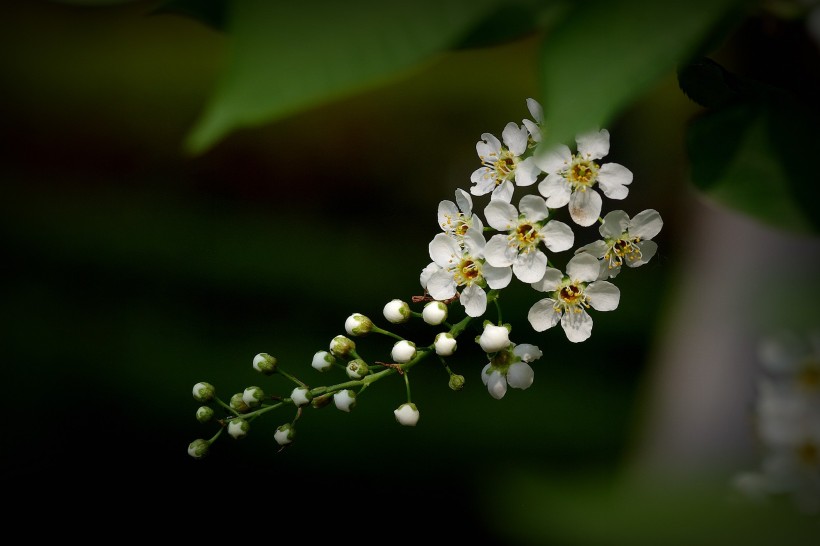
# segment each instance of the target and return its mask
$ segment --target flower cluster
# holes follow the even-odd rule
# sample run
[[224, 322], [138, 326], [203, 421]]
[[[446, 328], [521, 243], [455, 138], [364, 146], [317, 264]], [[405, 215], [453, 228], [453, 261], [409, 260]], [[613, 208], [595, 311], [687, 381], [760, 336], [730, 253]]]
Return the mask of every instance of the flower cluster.
[[[564, 145], [543, 150], [544, 114], [537, 100], [526, 100], [532, 118], [506, 124], [500, 138], [484, 132], [475, 146], [481, 165], [471, 174], [469, 192], [457, 188], [454, 199], [439, 202], [437, 218], [440, 230], [427, 245], [431, 261], [418, 276], [424, 293], [407, 300], [390, 299], [381, 310], [385, 320], [396, 327], [417, 318], [434, 329], [423, 344], [381, 327], [362, 313], [352, 313], [343, 324], [345, 333], [334, 336], [326, 347], [314, 352], [310, 365], [317, 373], [343, 373], [343, 380], [331, 385], [314, 387], [290, 374], [268, 353], [257, 354], [252, 361], [253, 369], [265, 376], [281, 375], [296, 385], [289, 395], [268, 395], [260, 386], [250, 386], [223, 401], [209, 382], [196, 383], [192, 394], [201, 405], [195, 414], [200, 423], [215, 422], [220, 426], [213, 438], [194, 440], [187, 450], [192, 457], [201, 459], [224, 430], [237, 441], [247, 436], [255, 419], [278, 408], [292, 407], [293, 417], [272, 430], [272, 437], [282, 449], [294, 442], [298, 421], [308, 407], [316, 409], [331, 405], [348, 414], [362, 401], [364, 391], [382, 378], [400, 376], [406, 385], [406, 397], [393, 412], [396, 422], [405, 426], [417, 426], [420, 410], [411, 400], [410, 373], [413, 367], [428, 358], [440, 361], [452, 391], [462, 390], [466, 377], [451, 370], [448, 360], [458, 349], [459, 336], [470, 328], [477, 330], [474, 339], [486, 356], [483, 367], [474, 369], [493, 398], [502, 399], [509, 388], [528, 389], [534, 381], [533, 363], [544, 355], [536, 345], [511, 341], [512, 325], [501, 322], [500, 292], [515, 280], [547, 295], [533, 304], [527, 318], [536, 333], [560, 324], [570, 342], [582, 342], [591, 336], [592, 320], [587, 310], [610, 311], [618, 307], [620, 292], [610, 280], [619, 274], [622, 265], [635, 268], [650, 261], [658, 246], [651, 240], [661, 231], [662, 221], [656, 210], [645, 210], [632, 217], [620, 209], [600, 217], [604, 203], [599, 191], [609, 199], [622, 200], [628, 195], [633, 173], [619, 164], [600, 161], [609, 153], [609, 132], [603, 129], [576, 137], [577, 152]], [[601, 239], [576, 248], [561, 270], [555, 256], [572, 249], [577, 239], [572, 226], [588, 227], [598, 222]], [[377, 360], [356, 343], [371, 335], [383, 335], [395, 340], [388, 359]], [[479, 332], [477, 321], [486, 314], [491, 303], [497, 308], [497, 320], [483, 319]], [[480, 216], [472, 197], [488, 199]], [[456, 321], [451, 319], [455, 311], [464, 315]], [[219, 419], [213, 405], [225, 412]], [[566, 211], [569, 218], [557, 219]]]

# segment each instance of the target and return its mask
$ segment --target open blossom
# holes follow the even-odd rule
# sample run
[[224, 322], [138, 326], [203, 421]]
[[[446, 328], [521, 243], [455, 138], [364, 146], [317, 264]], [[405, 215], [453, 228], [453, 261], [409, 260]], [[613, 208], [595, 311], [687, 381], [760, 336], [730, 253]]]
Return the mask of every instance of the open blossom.
[[599, 164], [595, 162], [608, 154], [610, 145], [608, 131], [604, 129], [600, 131], [577, 136], [577, 154], [572, 154], [568, 146], [561, 145], [552, 150], [534, 157], [537, 166], [549, 175], [538, 186], [538, 190], [546, 199], [547, 207], [554, 209], [569, 204], [569, 213], [574, 222], [582, 226], [591, 226], [599, 217], [602, 206], [602, 198], [593, 186], [597, 184], [606, 196], [612, 199], [624, 199], [628, 194], [627, 185], [632, 182], [633, 175], [631, 171], [621, 165], [614, 163]]
[[474, 228], [480, 231], [484, 228], [480, 218], [472, 213], [472, 200], [469, 194], [460, 188], [455, 191], [456, 202], [445, 200], [440, 202], [438, 209], [438, 221], [439, 225], [444, 232], [453, 236], [458, 239], [464, 236], [469, 228]]
[[484, 287], [488, 286], [493, 289], [505, 288], [511, 280], [512, 273], [509, 267], [495, 267], [485, 263], [483, 253], [486, 242], [482, 233], [471, 227], [464, 236], [464, 248], [453, 238], [443, 233], [436, 235], [429, 245], [429, 253], [434, 262], [422, 272], [421, 279], [422, 284], [432, 297], [437, 300], [447, 300], [455, 296], [459, 287], [464, 287], [460, 295], [460, 300], [468, 316], [479, 317], [486, 311], [487, 297]]
[[567, 277], [558, 270], [548, 267], [542, 280], [531, 285], [534, 289], [549, 293], [549, 297], [536, 302], [529, 311], [528, 318], [535, 331], [543, 331], [554, 326], [560, 321], [568, 339], [573, 342], [580, 342], [590, 338], [593, 322], [586, 310], [591, 307], [599, 311], [611, 311], [618, 307], [620, 295], [619, 289], [610, 282], [602, 280], [595, 282], [599, 275], [600, 267], [597, 259], [590, 254], [582, 253], [573, 257], [567, 264]]
[[574, 244], [574, 234], [570, 227], [563, 222], [552, 220], [545, 222], [549, 215], [549, 211], [543, 198], [535, 195], [527, 195], [522, 198], [519, 205], [520, 213], [512, 204], [502, 201], [491, 201], [485, 209], [485, 215], [490, 226], [503, 233], [496, 234], [489, 240], [484, 250], [485, 258], [490, 265], [497, 267], [505, 267], [512, 266], [514, 275], [523, 282], [530, 283], [540, 280], [543, 276], [547, 266], [547, 256], [540, 248], [542, 242], [550, 251], [557, 252], [569, 249]]
[[492, 192], [491, 199], [500, 199], [509, 203], [514, 190], [513, 182], [519, 186], [528, 186], [534, 184], [540, 172], [532, 157], [522, 159], [522, 155], [528, 150], [529, 133], [526, 127], [510, 122], [505, 127], [502, 133], [503, 144], [498, 138], [488, 132], [481, 135], [482, 140], [477, 143], [476, 149], [483, 166], [474, 171], [471, 176], [471, 180], [474, 184], [469, 191], [474, 195], [483, 195]]
[[544, 120], [542, 105], [535, 100], [529, 97], [526, 101], [528, 109], [533, 119], [534, 120], [525, 119], [521, 121], [527, 129], [530, 135], [530, 146], [532, 147], [541, 141], [542, 135], [542, 128]]
[[538, 347], [530, 344], [510, 344], [507, 348], [494, 354], [490, 362], [482, 370], [481, 375], [482, 381], [488, 389], [489, 394], [497, 399], [501, 399], [506, 393], [508, 386], [513, 388], [526, 389], [530, 387], [534, 379], [534, 372], [529, 364], [543, 355]]
[[663, 222], [658, 212], [648, 208], [631, 219], [623, 210], [612, 211], [605, 216], [599, 230], [603, 240], [599, 240], [579, 248], [574, 253], [579, 254], [586, 251], [602, 261], [600, 278], [604, 279], [614, 277], [619, 273], [624, 262], [628, 267], [637, 267], [646, 263], [654, 256], [657, 250], [657, 244], [651, 239], [658, 234], [663, 226]]

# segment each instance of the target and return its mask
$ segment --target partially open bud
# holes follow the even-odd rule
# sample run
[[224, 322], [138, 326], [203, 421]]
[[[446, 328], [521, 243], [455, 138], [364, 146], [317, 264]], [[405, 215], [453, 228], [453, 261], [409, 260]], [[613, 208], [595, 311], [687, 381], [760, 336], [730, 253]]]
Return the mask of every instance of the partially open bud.
[[453, 354], [457, 347], [457, 340], [448, 332], [442, 332], [437, 334], [434, 343], [436, 353], [441, 356], [449, 356]]
[[297, 407], [299, 407], [306, 405], [311, 401], [312, 397], [308, 388], [304, 387], [297, 387], [292, 390], [290, 398]]
[[259, 372], [267, 375], [271, 375], [275, 373], [277, 368], [277, 359], [266, 353], [258, 353], [253, 360], [253, 368]]
[[415, 404], [411, 403], [406, 403], [399, 406], [400, 407], [393, 411], [397, 422], [405, 426], [415, 426], [419, 419], [419, 412]]
[[193, 395], [194, 399], [200, 402], [207, 402], [213, 399], [215, 395], [215, 390], [214, 386], [209, 383], [205, 382], [200, 382], [195, 384], [193, 388]]
[[409, 306], [407, 303], [399, 299], [394, 299], [386, 304], [383, 309], [383, 314], [388, 321], [395, 324], [403, 323], [409, 320], [411, 314]]
[[314, 354], [312, 361], [312, 367], [321, 372], [329, 371], [335, 361], [335, 358], [331, 354], [326, 351], [319, 351]]
[[278, 427], [274, 435], [275, 440], [278, 444], [283, 446], [289, 444], [293, 441], [295, 434], [295, 430], [290, 423], [288, 423]]
[[350, 412], [351, 409], [355, 407], [356, 403], [356, 393], [350, 389], [346, 389], [335, 393], [333, 396], [336, 407], [341, 411]]
[[373, 324], [369, 318], [359, 313], [355, 313], [348, 317], [345, 323], [345, 330], [349, 335], [358, 336], [364, 336], [372, 330]]
[[234, 438], [239, 439], [244, 438], [248, 434], [250, 427], [250, 423], [244, 419], [240, 418], [235, 418], [229, 422], [228, 427], [228, 434]]
[[311, 406], [318, 409], [327, 406], [330, 402], [333, 397], [333, 395], [329, 393], [316, 397], [311, 400]]
[[264, 393], [260, 387], [252, 386], [245, 389], [242, 396], [243, 401], [251, 408], [258, 406], [264, 398]]
[[406, 340], [402, 340], [395, 343], [391, 352], [392, 359], [397, 363], [406, 363], [413, 359], [416, 354], [416, 347], [413, 342]]
[[431, 301], [426, 304], [422, 312], [422, 318], [427, 324], [434, 325], [438, 325], [445, 321], [448, 315], [448, 308], [443, 302], [437, 301]]
[[451, 390], [456, 391], [463, 389], [465, 381], [464, 376], [456, 374], [451, 374], [448, 385]]
[[249, 406], [244, 400], [243, 393], [235, 393], [231, 398], [229, 404], [231, 408], [240, 413], [244, 413], [250, 410]]
[[214, 411], [211, 407], [207, 406], [200, 406], [196, 412], [196, 418], [199, 422], [204, 423], [210, 421], [213, 417]]
[[510, 344], [509, 335], [509, 331], [506, 327], [494, 325], [488, 322], [484, 325], [484, 330], [479, 339], [479, 343], [482, 349], [488, 353], [493, 353], [508, 347]]
[[329, 348], [332, 355], [336, 357], [343, 357], [348, 355], [355, 350], [355, 342], [345, 336], [339, 335], [332, 339]]
[[197, 439], [190, 443], [188, 447], [188, 454], [192, 457], [196, 459], [200, 459], [204, 457], [208, 454], [209, 450], [210, 444], [207, 440], [201, 439]]
[[354, 359], [347, 364], [346, 368], [346, 372], [348, 376], [352, 379], [360, 379], [369, 373], [369, 367], [363, 360], [359, 359]]

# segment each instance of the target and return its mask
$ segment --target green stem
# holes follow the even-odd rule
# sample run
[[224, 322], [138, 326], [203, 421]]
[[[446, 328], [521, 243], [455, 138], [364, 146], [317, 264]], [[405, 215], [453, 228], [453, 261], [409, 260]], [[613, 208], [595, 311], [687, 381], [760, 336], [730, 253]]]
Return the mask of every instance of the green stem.
[[307, 385], [303, 382], [286, 372], [280, 368], [278, 368], [278, 372], [285, 377], [298, 385], [302, 387], [307, 387]]
[[401, 337], [396, 334], [393, 333], [385, 330], [374, 325], [371, 330], [373, 332], [388, 336], [398, 340], [402, 340], [405, 339]]
[[208, 439], [208, 443], [209, 445], [216, 441], [217, 439], [222, 433], [225, 430], [224, 427], [220, 427], [216, 434], [209, 440]]
[[498, 313], [498, 325], [501, 326], [503, 325], [502, 317], [502, 313], [500, 305], [498, 298], [497, 298], [493, 300]]
[[220, 398], [215, 396], [214, 399], [221, 406], [236, 416], [240, 416], [240, 413], [238, 412], [233, 408], [229, 405], [225, 403]]
[[411, 394], [409, 380], [409, 373], [405, 372], [404, 375], [403, 373], [406, 387], [407, 397], [407, 402], [411, 404]]

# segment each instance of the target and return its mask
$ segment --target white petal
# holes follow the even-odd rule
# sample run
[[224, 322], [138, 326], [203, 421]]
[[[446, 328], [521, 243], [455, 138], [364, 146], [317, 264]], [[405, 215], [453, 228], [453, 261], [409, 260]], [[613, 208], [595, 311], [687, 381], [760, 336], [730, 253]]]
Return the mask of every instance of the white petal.
[[628, 169], [618, 164], [612, 163], [608, 163], [601, 166], [597, 176], [598, 183], [601, 189], [606, 196], [612, 199], [624, 199], [628, 194], [629, 189], [625, 186], [632, 182], [633, 176], [632, 172]]
[[532, 283], [540, 281], [545, 273], [547, 266], [547, 257], [542, 251], [536, 251], [523, 255], [519, 255], [513, 266], [513, 271], [516, 277], [521, 281], [525, 283]]
[[538, 184], [538, 189], [539, 193], [546, 198], [546, 205], [553, 209], [562, 207], [569, 202], [571, 193], [571, 186], [567, 180], [562, 176], [558, 174], [551, 174]]
[[465, 309], [465, 312], [472, 317], [477, 317], [482, 315], [486, 311], [487, 299], [485, 291], [480, 287], [474, 284], [466, 287], [462, 292], [460, 300]]
[[515, 183], [519, 186], [524, 187], [529, 186], [535, 183], [541, 171], [535, 163], [532, 157], [530, 157], [517, 164], [515, 175]]
[[629, 258], [633, 255], [626, 256], [626, 262], [629, 267], [637, 267], [648, 262], [656, 253], [658, 246], [654, 241], [648, 240], [647, 240], [636, 243], [641, 252], [640, 259]]
[[508, 267], [495, 267], [486, 263], [482, 269], [482, 274], [491, 289], [502, 289], [509, 285], [512, 277], [512, 270]]
[[420, 282], [422, 287], [426, 289], [427, 288], [427, 284], [432, 275], [442, 269], [434, 261], [425, 267], [422, 271], [420, 275]]
[[513, 349], [513, 353], [524, 362], [532, 362], [542, 357], [543, 355], [542, 351], [537, 346], [530, 344], [518, 344]]
[[539, 332], [544, 331], [556, 325], [561, 317], [561, 311], [556, 311], [554, 307], [556, 301], [549, 298], [545, 298], [535, 303], [530, 309], [528, 313], [528, 320], [535, 331]]
[[534, 378], [534, 371], [526, 362], [516, 362], [509, 367], [507, 375], [507, 383], [511, 388], [526, 389], [532, 385]]
[[513, 228], [518, 217], [518, 212], [514, 206], [510, 203], [498, 200], [491, 200], [484, 210], [485, 217], [489, 225], [493, 228], [500, 231], [507, 231]]
[[469, 253], [474, 256], [479, 257], [482, 255], [486, 241], [482, 232], [475, 226], [468, 228], [468, 229], [463, 238], [464, 245]]
[[465, 216], [470, 216], [472, 211], [472, 200], [470, 194], [461, 189], [456, 189], [455, 194], [456, 202], [458, 207]]
[[534, 155], [533, 157], [536, 164], [543, 172], [550, 174], [564, 171], [569, 165], [572, 160], [572, 154], [569, 148], [565, 145], [560, 145], [548, 151]]
[[539, 102], [531, 98], [527, 98], [526, 103], [529, 111], [534, 121], [540, 125], [543, 121], [543, 109]]
[[568, 225], [559, 221], [551, 220], [542, 228], [541, 232], [544, 237], [544, 243], [548, 249], [554, 252], [560, 252], [568, 249], [572, 247], [574, 243], [574, 233]]
[[595, 190], [590, 188], [585, 191], [577, 191], [573, 192], [569, 202], [569, 210], [571, 218], [578, 224], [582, 226], [589, 226], [595, 223], [599, 217], [602, 205], [602, 200], [599, 194]]
[[639, 237], [642, 239], [651, 239], [662, 230], [663, 222], [658, 212], [653, 209], [647, 209], [636, 215], [629, 224], [629, 234], [634, 237]]
[[496, 399], [502, 399], [506, 393], [507, 387], [507, 382], [505, 377], [497, 370], [489, 374], [487, 384], [488, 390], [491, 396]]
[[493, 171], [489, 167], [483, 166], [473, 171], [470, 177], [471, 182], [478, 184], [486, 184], [488, 180], [494, 183], [493, 176]]
[[596, 280], [599, 274], [599, 263], [597, 259], [590, 254], [584, 253], [580, 253], [571, 258], [567, 264], [567, 273], [572, 281], [589, 282]]
[[593, 131], [577, 136], [576, 141], [579, 155], [589, 159], [601, 159], [609, 153], [610, 143], [610, 137], [609, 132], [604, 128], [599, 131]]
[[431, 296], [437, 300], [445, 300], [455, 296], [457, 288], [452, 274], [448, 271], [444, 269], [440, 269], [429, 278], [426, 287]]
[[519, 207], [520, 211], [531, 221], [538, 222], [548, 217], [549, 213], [545, 200], [543, 198], [536, 195], [526, 195], [520, 200]]
[[621, 210], [613, 210], [603, 217], [603, 222], [599, 228], [599, 231], [602, 236], [606, 238], [619, 238], [622, 234], [628, 230], [630, 223], [628, 214]]
[[455, 258], [457, 256], [461, 254], [461, 250], [457, 241], [449, 235], [444, 233], [438, 233], [428, 245], [429, 254], [432, 260], [441, 267], [448, 267]]
[[525, 118], [522, 122], [525, 126], [530, 134], [534, 142], [540, 142], [542, 138], [540, 127], [534, 122]]
[[494, 178], [493, 178], [490, 170], [485, 167], [482, 167], [474, 172], [470, 179], [476, 184], [470, 188], [470, 193], [477, 196], [484, 195], [494, 190], [496, 186]]
[[507, 147], [515, 156], [519, 156], [526, 150], [528, 142], [528, 133], [525, 127], [520, 126], [513, 122], [509, 122], [505, 127], [502, 133], [502, 136], [504, 143]]
[[449, 231], [453, 230], [456, 226], [456, 222], [459, 212], [456, 204], [448, 200], [444, 200], [440, 202], [438, 209], [438, 223], [442, 230]]
[[497, 137], [489, 133], [483, 133], [480, 138], [483, 139], [476, 144], [476, 149], [479, 157], [483, 160], [487, 159], [492, 160], [493, 157], [497, 157], [501, 150], [501, 143]]
[[592, 307], [599, 311], [612, 311], [618, 307], [620, 296], [620, 291], [615, 285], [607, 281], [597, 281], [590, 284], [585, 290], [585, 294], [589, 296], [589, 302]]
[[481, 377], [482, 381], [485, 386], [488, 384], [489, 374], [490, 376], [489, 369], [491, 365], [492, 364], [488, 363], [484, 366], [484, 367], [481, 372]]
[[564, 276], [562, 272], [554, 268], [547, 268], [544, 275], [541, 280], [531, 284], [532, 288], [538, 291], [545, 292], [551, 292], [556, 290], [561, 286]]
[[565, 313], [561, 319], [561, 325], [567, 336], [568, 340], [575, 343], [584, 341], [590, 337], [593, 323], [592, 319], [583, 309], [580, 313], [570, 312]]
[[514, 184], [507, 179], [500, 184], [495, 187], [492, 191], [491, 200], [498, 200], [510, 203], [514, 190]]
[[609, 249], [609, 245], [605, 241], [601, 240], [598, 240], [594, 242], [584, 246], [580, 247], [574, 252], [575, 254], [588, 253], [599, 259], [603, 257]]
[[502, 234], [497, 234], [490, 239], [484, 249], [484, 256], [488, 264], [495, 267], [510, 267], [518, 256], [517, 250], [510, 245], [506, 235]]

